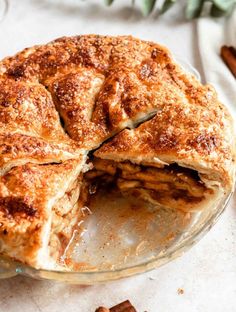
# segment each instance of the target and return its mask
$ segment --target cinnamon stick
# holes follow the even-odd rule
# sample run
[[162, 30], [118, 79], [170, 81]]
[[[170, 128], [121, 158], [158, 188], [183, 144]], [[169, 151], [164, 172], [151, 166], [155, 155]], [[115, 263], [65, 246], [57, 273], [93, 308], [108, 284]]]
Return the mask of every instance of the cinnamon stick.
[[110, 312], [110, 310], [104, 307], [99, 307], [98, 310], [97, 308], [95, 312]]
[[225, 63], [228, 67], [236, 79], [236, 49], [234, 47], [222, 46], [221, 51], [221, 56]]
[[110, 312], [137, 312], [135, 308], [132, 305], [129, 300], [127, 300], [115, 306], [110, 309]]
[[112, 307], [113, 308], [108, 309], [104, 307], [100, 307], [94, 312], [137, 312], [135, 308], [132, 305], [129, 300], [127, 300], [117, 305]]

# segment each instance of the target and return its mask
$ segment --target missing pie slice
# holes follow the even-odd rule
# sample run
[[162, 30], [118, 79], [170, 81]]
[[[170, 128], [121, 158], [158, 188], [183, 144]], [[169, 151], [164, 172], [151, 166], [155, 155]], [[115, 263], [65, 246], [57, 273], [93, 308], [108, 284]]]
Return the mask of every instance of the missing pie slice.
[[176, 63], [168, 50], [157, 44], [126, 36], [116, 37], [87, 35], [68, 38], [61, 38], [47, 44], [26, 49], [15, 56], [4, 59], [0, 64], [0, 254], [38, 268], [54, 269], [63, 268], [60, 260], [76, 226], [82, 208], [89, 200], [89, 188], [95, 182], [103, 187], [112, 186], [119, 189], [124, 195], [139, 197], [154, 204], [186, 211], [205, 209], [214, 204], [222, 194], [230, 192], [234, 187], [235, 164], [235, 142], [232, 119], [227, 109], [220, 103], [212, 86], [202, 84], [192, 76], [188, 74]]
[[159, 166], [135, 164], [127, 160], [119, 162], [105, 159], [95, 158], [93, 163], [95, 168], [84, 175], [91, 184], [98, 183], [99, 185], [99, 180], [106, 184], [115, 184], [124, 196], [131, 195], [145, 200], [155, 205], [187, 211], [191, 211], [198, 210], [205, 207], [222, 194], [222, 190], [218, 188], [218, 183], [209, 185], [200, 178], [197, 171], [179, 166], [174, 164]]

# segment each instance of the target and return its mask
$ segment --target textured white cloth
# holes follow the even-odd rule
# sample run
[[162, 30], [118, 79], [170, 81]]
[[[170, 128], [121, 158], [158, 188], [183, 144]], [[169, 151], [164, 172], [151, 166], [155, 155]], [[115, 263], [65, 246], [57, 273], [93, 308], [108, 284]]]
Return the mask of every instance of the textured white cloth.
[[[22, 277], [5, 280], [0, 280], [0, 312], [39, 312], [92, 312], [100, 305], [111, 306], [129, 298], [139, 312], [147, 311], [152, 312], [235, 312], [236, 283], [236, 211], [232, 202], [220, 220], [204, 238], [193, 248], [180, 258], [156, 270], [137, 276], [103, 285], [84, 287], [67, 285], [46, 281], [37, 281]], [[177, 55], [191, 63], [202, 73], [198, 47], [198, 39], [196, 29], [196, 22], [187, 22], [182, 18], [177, 16], [182, 10], [181, 6], [176, 6], [166, 15], [159, 19], [154, 16], [144, 20], [138, 12], [124, 9], [127, 5], [127, 0], [114, 1], [114, 7], [107, 9], [103, 7], [102, 0], [79, 1], [65, 0], [10, 0], [10, 10], [8, 16], [0, 26], [0, 37], [1, 43], [0, 58], [14, 53], [28, 46], [46, 42], [60, 36], [87, 33], [114, 34], [131, 34], [135, 36], [165, 44]], [[213, 82], [223, 97], [227, 94], [232, 95], [227, 102], [231, 104], [235, 83], [228, 71], [217, 55], [220, 47], [224, 43], [230, 43], [230, 39], [224, 40], [223, 33], [225, 28], [224, 22], [216, 22], [205, 19], [200, 21], [198, 30], [203, 65], [207, 80]], [[178, 295], [178, 288], [184, 288], [184, 294]], [[208, 38], [212, 36], [216, 37], [214, 41]]]
[[200, 53], [206, 81], [212, 83], [216, 88], [222, 100], [229, 108], [233, 113], [236, 118], [236, 80], [229, 70], [223, 62], [219, 55], [221, 47], [224, 45], [231, 45], [236, 47], [236, 9], [233, 15], [227, 19], [215, 19], [203, 18], [199, 19], [198, 24], [198, 35], [199, 49]]

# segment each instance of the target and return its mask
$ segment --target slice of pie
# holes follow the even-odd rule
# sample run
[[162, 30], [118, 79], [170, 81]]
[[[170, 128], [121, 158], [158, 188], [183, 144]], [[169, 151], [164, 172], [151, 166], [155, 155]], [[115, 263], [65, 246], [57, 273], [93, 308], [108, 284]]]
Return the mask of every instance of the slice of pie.
[[78, 201], [82, 182], [82, 168], [84, 165], [84, 159], [79, 160], [69, 160], [61, 164], [49, 164], [43, 165], [27, 164], [13, 168], [6, 174], [0, 178], [0, 253], [7, 256], [37, 268], [55, 269], [59, 269], [60, 259], [72, 235], [73, 230], [80, 214], [80, 204]]
[[29, 81], [20, 81], [2, 76], [0, 79], [0, 168], [0, 175], [2, 175], [13, 167], [29, 163], [43, 163], [41, 164], [56, 162], [80, 157], [84, 152], [78, 148], [78, 144], [72, 140], [65, 132], [61, 125], [59, 113], [56, 110], [50, 93], [46, 90], [44, 86], [38, 83]]
[[210, 205], [214, 205], [220, 196], [231, 191], [234, 185], [235, 165], [235, 141], [231, 118], [227, 110], [219, 101], [212, 87], [202, 84], [192, 76], [188, 74], [176, 63], [168, 50], [160, 45], [126, 36], [114, 37], [108, 36], [87, 35], [58, 39], [45, 45], [28, 48], [13, 57], [9, 57], [0, 62], [0, 254], [38, 268], [55, 269], [62, 268], [60, 260], [71, 237], [83, 207], [91, 195], [88, 190], [95, 181], [103, 187], [114, 185], [125, 195], [134, 195], [157, 205], [189, 211], [206, 208]]

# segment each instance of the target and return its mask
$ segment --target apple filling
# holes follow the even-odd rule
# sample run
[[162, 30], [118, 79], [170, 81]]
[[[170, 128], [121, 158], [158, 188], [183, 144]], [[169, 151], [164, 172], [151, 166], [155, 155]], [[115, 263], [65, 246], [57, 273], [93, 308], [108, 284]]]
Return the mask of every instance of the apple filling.
[[64, 252], [66, 247], [70, 240], [75, 226], [76, 226], [78, 219], [80, 215], [80, 210], [81, 206], [79, 201], [81, 187], [82, 175], [80, 175], [79, 179], [75, 180], [69, 187], [66, 192], [55, 204], [52, 209], [52, 224], [50, 236], [50, 241], [49, 245], [50, 249], [50, 256], [56, 259], [60, 259]]
[[173, 164], [160, 168], [149, 166], [137, 165], [128, 161], [122, 162], [117, 162], [110, 160], [105, 160], [94, 157], [93, 162], [94, 168], [85, 174], [85, 178], [92, 182], [97, 181], [97, 184], [102, 183], [114, 183], [123, 194], [130, 194], [156, 204], [160, 204], [171, 208], [175, 208], [185, 210], [189, 210], [193, 209], [203, 201], [211, 194], [213, 194], [213, 190], [206, 187], [199, 177], [196, 171]]

